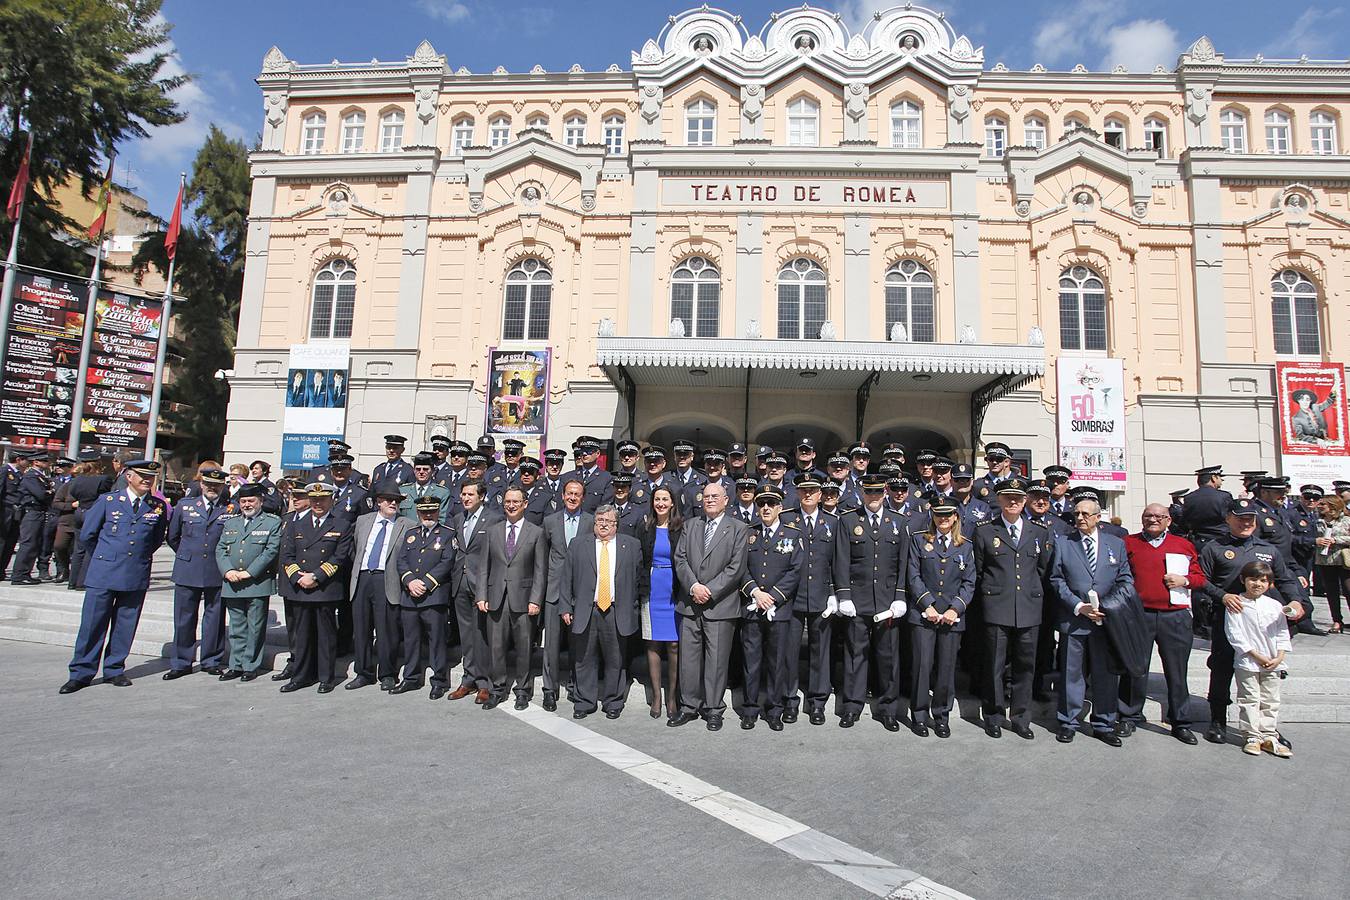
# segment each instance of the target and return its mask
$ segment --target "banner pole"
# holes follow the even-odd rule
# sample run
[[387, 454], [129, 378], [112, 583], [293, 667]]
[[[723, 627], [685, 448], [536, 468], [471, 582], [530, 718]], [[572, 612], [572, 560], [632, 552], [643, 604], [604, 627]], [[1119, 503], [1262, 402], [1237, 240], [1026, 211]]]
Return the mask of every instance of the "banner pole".
[[168, 276], [168, 281], [162, 305], [151, 401], [149, 415], [145, 455], [146, 459], [154, 459], [157, 445], [157, 432], [160, 412], [166, 356], [167, 339], [172, 312], [172, 296], [171, 289], [176, 261], [171, 259]]
[[77, 373], [75, 395], [72, 407], [72, 419], [68, 440], [68, 456], [73, 459], [78, 459], [81, 439], [81, 425], [85, 403], [89, 364], [92, 346], [102, 262], [102, 238], [100, 237], [96, 250], [96, 259], [90, 283], [86, 307], [80, 357]]

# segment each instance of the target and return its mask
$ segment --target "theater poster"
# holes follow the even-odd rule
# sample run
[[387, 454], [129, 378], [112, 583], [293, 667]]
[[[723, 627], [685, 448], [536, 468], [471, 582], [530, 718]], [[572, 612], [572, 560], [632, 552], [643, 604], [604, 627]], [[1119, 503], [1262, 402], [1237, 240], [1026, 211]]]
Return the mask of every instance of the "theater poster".
[[163, 316], [163, 304], [161, 299], [127, 295], [110, 291], [100, 291], [96, 299], [93, 339], [86, 376], [85, 402], [81, 418], [82, 446], [125, 447], [144, 447], [147, 441], [158, 345]]
[[550, 349], [526, 350], [506, 350], [492, 347], [488, 352], [488, 374], [485, 433], [495, 436], [499, 445], [502, 437], [516, 437], [537, 450], [546, 435], [551, 354]]
[[16, 280], [0, 398], [0, 439], [22, 447], [58, 449], [66, 446], [71, 422], [85, 315], [87, 282], [37, 274], [19, 274]]
[[1350, 478], [1350, 439], [1347, 435], [1347, 407], [1344, 366], [1339, 363], [1305, 362], [1276, 362], [1278, 435], [1282, 474], [1289, 477], [1296, 491], [1300, 484], [1312, 483], [1321, 485], [1329, 491], [1332, 481]]
[[1127, 487], [1127, 458], [1123, 363], [1117, 359], [1061, 356], [1057, 361], [1057, 407], [1059, 462], [1072, 470], [1074, 483], [1111, 491], [1121, 491]]
[[328, 463], [328, 440], [344, 438], [351, 348], [347, 342], [326, 342], [318, 344], [296, 344], [291, 347], [286, 389], [281, 464], [283, 469], [308, 469]]

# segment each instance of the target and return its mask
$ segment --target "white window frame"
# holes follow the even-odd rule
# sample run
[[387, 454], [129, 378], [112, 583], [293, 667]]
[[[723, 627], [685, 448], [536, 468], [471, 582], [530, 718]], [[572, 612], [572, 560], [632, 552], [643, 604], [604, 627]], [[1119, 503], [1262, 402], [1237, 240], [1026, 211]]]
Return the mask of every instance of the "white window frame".
[[470, 117], [462, 117], [455, 120], [452, 126], [451, 145], [451, 154], [456, 155], [462, 155], [463, 151], [473, 144], [474, 120]]
[[699, 97], [686, 104], [684, 109], [685, 129], [685, 141], [687, 146], [714, 146], [716, 139], [716, 125], [717, 105], [705, 97]]
[[989, 158], [1001, 158], [1006, 154], [1008, 129], [1006, 120], [1000, 116], [988, 116], [984, 121], [985, 128], [984, 155]]
[[1338, 151], [1338, 136], [1337, 119], [1333, 114], [1325, 110], [1314, 110], [1310, 116], [1310, 152], [1317, 155], [1335, 155]]
[[580, 147], [585, 140], [586, 118], [578, 115], [567, 118], [564, 123], [563, 136], [564, 145], [574, 148]]
[[[816, 325], [814, 334], [809, 333], [806, 311], [808, 286], [824, 285], [824, 308], [821, 318], [821, 324], [829, 319], [829, 301], [828, 274], [818, 262], [808, 257], [798, 257], [788, 261], [780, 270], [777, 277], [775, 294], [778, 325], [777, 334], [780, 339], [816, 340], [820, 338], [820, 326]], [[783, 299], [784, 287], [795, 292], [795, 335], [784, 335]]]
[[354, 153], [360, 153], [364, 151], [364, 135], [366, 119], [365, 111], [357, 110], [348, 113], [341, 118], [341, 152], [345, 154]]
[[[353, 330], [356, 286], [356, 267], [345, 257], [335, 257], [327, 262], [315, 275], [311, 290], [311, 303], [309, 327], [309, 340], [349, 340]], [[345, 333], [338, 325], [344, 318], [346, 326]], [[320, 317], [321, 308], [326, 310], [321, 322]], [[346, 316], [340, 316], [339, 311], [345, 311]], [[328, 295], [321, 298], [321, 292]]]
[[1230, 108], [1221, 111], [1219, 116], [1220, 128], [1220, 145], [1227, 152], [1237, 154], [1247, 154], [1247, 116], [1242, 111]]
[[[1060, 341], [1062, 349], [1074, 352], [1099, 353], [1107, 352], [1110, 344], [1109, 295], [1105, 281], [1095, 270], [1083, 265], [1074, 265], [1064, 269], [1057, 283], [1058, 288], [1057, 298], [1060, 314]], [[1090, 299], [1094, 301], [1100, 293], [1102, 308], [1102, 347], [1088, 347], [1087, 306]], [[1067, 294], [1074, 300], [1076, 319], [1068, 324], [1075, 330], [1077, 347], [1073, 347], [1064, 341], [1065, 322], [1064, 301]], [[1100, 286], [1100, 290], [1088, 286], [1093, 282]], [[1064, 281], [1071, 281], [1073, 286], [1065, 287]]]
[[1155, 117], [1148, 117], [1144, 123], [1144, 129], [1145, 147], [1154, 151], [1160, 159], [1168, 156], [1168, 127], [1165, 120]]
[[[1271, 280], [1272, 330], [1277, 355], [1283, 357], [1320, 358], [1322, 354], [1321, 324], [1320, 319], [1322, 299], [1317, 285], [1304, 271], [1288, 268], [1275, 273]], [[1309, 336], [1307, 330], [1300, 330], [1296, 300], [1310, 298], [1313, 302], [1312, 334], [1311, 338], [1315, 345], [1305, 350], [1301, 345]], [[1289, 344], [1287, 349], [1281, 349], [1278, 322], [1287, 315]], [[1298, 289], [1306, 286], [1312, 288], [1311, 292]]]
[[549, 118], [545, 115], [536, 114], [527, 119], [527, 128], [547, 132], [549, 127]]
[[787, 123], [787, 146], [812, 147], [819, 146], [820, 130], [820, 105], [810, 97], [802, 96], [789, 102], [786, 107]]
[[489, 146], [494, 149], [499, 149], [508, 145], [511, 139], [510, 127], [512, 122], [508, 116], [497, 116], [489, 121]]
[[[693, 256], [684, 259], [672, 270], [670, 296], [671, 320], [679, 319], [685, 324], [685, 336], [693, 338], [715, 338], [719, 337], [721, 306], [721, 273], [707, 257]], [[689, 315], [685, 316], [675, 308], [677, 303], [689, 303]], [[680, 288], [688, 288], [689, 297], [677, 299], [676, 295]]]
[[1286, 111], [1278, 109], [1271, 109], [1266, 111], [1263, 120], [1267, 153], [1277, 155], [1287, 155], [1293, 152], [1292, 137], [1292, 118]]
[[326, 117], [324, 113], [316, 111], [303, 118], [301, 153], [307, 155], [320, 154], [324, 152], [326, 132]]
[[1074, 113], [1064, 116], [1063, 123], [1063, 130], [1066, 135], [1076, 129], [1085, 128], [1089, 127], [1088, 120], [1079, 114]]
[[1024, 131], [1023, 145], [1042, 151], [1047, 145], [1048, 133], [1048, 124], [1045, 118], [1035, 115], [1024, 117], [1023, 125]]
[[401, 110], [390, 110], [381, 117], [380, 152], [385, 153], [399, 152], [402, 148], [405, 122], [405, 113]]
[[922, 119], [923, 109], [921, 105], [910, 99], [901, 99], [890, 107], [891, 144], [896, 149], [920, 149], [923, 145], [923, 124]]
[[622, 156], [625, 152], [625, 140], [626, 118], [620, 115], [613, 115], [606, 118], [603, 123], [603, 142], [605, 146], [607, 155], [614, 156]]
[[1128, 126], [1125, 120], [1115, 116], [1105, 119], [1103, 126], [1103, 142], [1122, 151], [1128, 148]]
[[[502, 340], [516, 342], [546, 341], [549, 337], [549, 328], [552, 310], [551, 300], [553, 281], [551, 269], [545, 262], [534, 257], [529, 257], [517, 263], [506, 275], [503, 291]], [[520, 334], [508, 333], [508, 298], [512, 287], [523, 284], [525, 288], [524, 302], [520, 320]], [[548, 304], [543, 319], [536, 319], [533, 314], [538, 303]], [[532, 329], [538, 322], [542, 322], [542, 331]], [[547, 293], [541, 298], [536, 295], [545, 288]]]
[[[937, 302], [936, 281], [931, 272], [921, 261], [910, 258], [896, 261], [886, 272], [883, 291], [884, 315], [887, 340], [894, 323], [904, 323], [910, 342], [935, 342], [937, 334]], [[916, 293], [926, 289], [929, 293], [930, 321], [924, 324], [928, 330], [921, 334], [915, 326], [915, 311], [922, 303], [914, 297]], [[892, 305], [903, 305], [903, 316], [891, 316]]]

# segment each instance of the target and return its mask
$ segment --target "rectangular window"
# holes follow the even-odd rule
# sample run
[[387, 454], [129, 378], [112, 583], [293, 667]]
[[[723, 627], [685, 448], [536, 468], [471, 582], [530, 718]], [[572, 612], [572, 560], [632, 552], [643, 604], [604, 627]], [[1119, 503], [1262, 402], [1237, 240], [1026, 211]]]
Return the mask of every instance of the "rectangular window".
[[302, 153], [309, 155], [322, 153], [325, 137], [325, 123], [322, 117], [313, 117], [305, 121], [302, 140]]
[[310, 331], [311, 339], [345, 339], [351, 337], [353, 329], [355, 290], [355, 285], [350, 283], [327, 284], [315, 284]]
[[986, 125], [985, 144], [985, 156], [993, 158], [1003, 158], [1006, 148], [1006, 126], [1000, 122], [998, 123], [990, 123]]
[[1335, 122], [1329, 115], [1324, 113], [1314, 113], [1311, 120], [1310, 145], [1312, 153], [1319, 155], [1333, 155], [1337, 152], [1336, 145]]
[[1290, 303], [1275, 303], [1273, 310], [1275, 349], [1278, 354], [1320, 355], [1320, 330], [1317, 311], [1317, 300], [1315, 296], [1297, 296], [1292, 300], [1292, 322]]
[[396, 152], [401, 149], [403, 137], [403, 118], [401, 114], [387, 117], [383, 123], [381, 133], [381, 152], [387, 153]]
[[624, 152], [624, 124], [622, 120], [611, 120], [604, 125], [604, 142], [607, 154], [613, 156], [621, 156]]
[[510, 140], [509, 123], [505, 122], [494, 122], [490, 127], [489, 143], [491, 148], [496, 149], [507, 146]]
[[548, 338], [551, 301], [551, 284], [532, 284], [532, 295], [529, 307], [529, 315], [527, 340], [544, 340]]
[[1024, 142], [1026, 146], [1039, 150], [1044, 149], [1046, 142], [1046, 128], [1043, 122], [1036, 120], [1029, 120], [1025, 123], [1024, 130]]
[[343, 123], [342, 142], [342, 153], [358, 153], [364, 150], [364, 128], [365, 118], [363, 114], [356, 114], [345, 119]]

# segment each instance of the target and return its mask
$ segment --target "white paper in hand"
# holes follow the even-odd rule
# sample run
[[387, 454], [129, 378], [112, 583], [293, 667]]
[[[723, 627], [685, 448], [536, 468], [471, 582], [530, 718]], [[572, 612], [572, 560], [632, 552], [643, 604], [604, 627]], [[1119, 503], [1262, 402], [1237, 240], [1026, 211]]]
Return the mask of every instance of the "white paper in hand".
[[[1166, 553], [1165, 558], [1165, 569], [1167, 574], [1188, 576], [1190, 562], [1189, 557], [1184, 554], [1174, 553]], [[1169, 588], [1169, 604], [1176, 607], [1191, 607], [1191, 593], [1189, 587]]]

